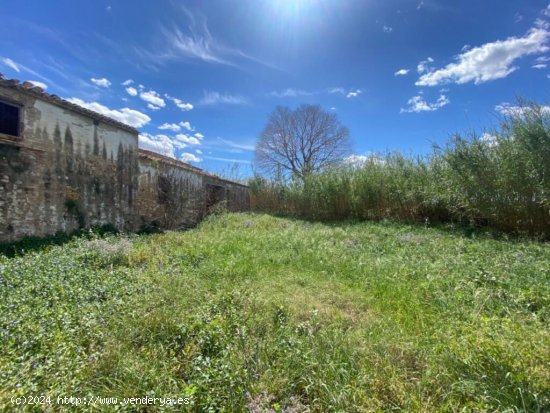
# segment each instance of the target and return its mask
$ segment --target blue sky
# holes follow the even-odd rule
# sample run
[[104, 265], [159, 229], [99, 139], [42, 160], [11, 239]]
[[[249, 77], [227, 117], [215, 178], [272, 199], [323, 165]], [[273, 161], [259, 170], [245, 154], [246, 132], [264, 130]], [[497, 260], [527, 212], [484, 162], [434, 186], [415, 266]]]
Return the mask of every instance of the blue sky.
[[77, 1], [22, 1], [2, 0], [0, 12], [0, 71], [7, 77], [38, 82], [47, 86], [47, 91], [121, 120], [140, 129], [140, 146], [184, 160], [211, 171], [226, 170], [232, 162], [240, 162], [242, 174], [249, 171], [255, 140], [276, 105], [294, 107], [304, 103], [318, 104], [337, 113], [342, 123], [349, 128], [356, 156], [395, 150], [411, 154], [426, 154], [434, 144], [444, 144], [453, 133], [482, 133], [498, 124], [499, 114], [512, 110], [518, 95], [546, 105], [550, 102], [550, 5], [548, 0], [384, 0], [255, 0], [147, 1], [143, 0]]

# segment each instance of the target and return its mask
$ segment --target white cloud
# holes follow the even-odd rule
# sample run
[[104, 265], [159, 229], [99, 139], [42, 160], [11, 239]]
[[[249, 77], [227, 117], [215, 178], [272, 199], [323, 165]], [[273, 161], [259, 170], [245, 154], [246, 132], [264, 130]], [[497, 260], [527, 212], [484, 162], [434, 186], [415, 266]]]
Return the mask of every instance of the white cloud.
[[[504, 102], [495, 106], [495, 110], [502, 115], [507, 116], [512, 116], [514, 117], [518, 116], [522, 116], [532, 110], [529, 106], [524, 107], [515, 105], [511, 105], [510, 103]], [[540, 106], [541, 112], [547, 115], [550, 115], [550, 105], [545, 106]]]
[[368, 161], [368, 157], [364, 155], [351, 155], [343, 159], [344, 163], [354, 166], [362, 166]]
[[181, 127], [177, 124], [173, 123], [169, 124], [170, 123], [165, 123], [158, 127], [158, 129], [163, 130], [170, 130], [174, 132], [180, 131]]
[[185, 134], [178, 134], [174, 137], [178, 140], [186, 144], [193, 145], [199, 145], [201, 144], [200, 140], [195, 137], [192, 137]]
[[546, 56], [540, 56], [535, 59], [535, 61], [538, 63], [543, 63], [548, 62], [550, 61], [550, 57]]
[[218, 137], [217, 140], [223, 144], [223, 148], [229, 147], [230, 148], [237, 149], [241, 149], [247, 151], [254, 151], [256, 146], [252, 143], [248, 144], [235, 142], [231, 140]]
[[219, 92], [211, 91], [205, 91], [203, 97], [200, 102], [203, 106], [204, 105], [229, 104], [240, 105], [249, 103], [247, 99], [239, 95], [221, 94]]
[[187, 103], [183, 101], [182, 100], [171, 96], [167, 94], [163, 95], [168, 99], [172, 101], [175, 105], [183, 111], [189, 111], [193, 109], [194, 107], [191, 103]]
[[550, 4], [543, 10], [543, 14], [548, 17], [550, 17]]
[[124, 86], [128, 86], [134, 83], [135, 82], [131, 79], [128, 79], [121, 84]]
[[354, 90], [356, 91], [351, 91], [347, 93], [346, 98], [351, 98], [356, 97], [363, 92], [359, 89]]
[[430, 65], [429, 64], [434, 62], [434, 59], [430, 57], [427, 58], [427, 59], [420, 62], [419, 63], [417, 66], [417, 72], [420, 74], [424, 73], [428, 71], [431, 71]]
[[176, 159], [176, 147], [170, 138], [165, 135], [152, 135], [147, 133], [139, 134], [139, 147], [143, 149], [151, 151], [172, 158]]
[[347, 157], [343, 159], [344, 163], [352, 167], [357, 167], [359, 168], [365, 166], [368, 162], [373, 163], [377, 165], [383, 165], [387, 162], [378, 155], [372, 153], [367, 155], [358, 155], [354, 154]]
[[10, 67], [10, 68], [19, 73], [20, 72], [20, 68], [19, 67], [12, 59], [8, 58], [2, 58], [2, 63], [6, 66]]
[[341, 87], [333, 87], [328, 90], [328, 93], [333, 94], [340, 94], [345, 95], [346, 93], [345, 89]]
[[100, 87], [102, 87], [107, 88], [111, 86], [111, 82], [108, 79], [104, 78], [98, 79], [94, 78], [90, 78], [91, 82]]
[[198, 154], [202, 154], [203, 153], [202, 150], [198, 149], [197, 149], [194, 151]]
[[394, 74], [394, 76], [404, 76], [408, 74], [409, 73], [409, 69], [401, 69], [397, 71]]
[[181, 154], [180, 159], [181, 161], [186, 162], [202, 162], [202, 159], [191, 153], [185, 152]]
[[37, 86], [43, 89], [44, 90], [45, 90], [49, 87], [44, 83], [39, 81], [33, 80], [29, 80], [29, 83], [34, 84], [32, 85]]
[[538, 63], [536, 64], [531, 66], [532, 68], [537, 69], [543, 69], [547, 68], [547, 64], [543, 63]]
[[66, 100], [80, 106], [116, 120], [136, 128], [142, 127], [151, 121], [151, 119], [148, 115], [126, 107], [119, 110], [114, 110], [96, 102], [86, 102], [78, 98], [70, 98]]
[[280, 98], [288, 97], [292, 97], [305, 96], [312, 95], [312, 93], [303, 90], [290, 88], [288, 88], [281, 91], [274, 91], [270, 93], [269, 92], [269, 96]]
[[415, 96], [408, 100], [408, 107], [400, 109], [400, 113], [414, 113], [435, 111], [449, 104], [450, 100], [443, 94], [441, 94], [435, 103], [428, 103], [423, 97], [419, 95]]
[[383, 27], [383, 31], [386, 33], [391, 33], [393, 30], [393, 28], [389, 26], [385, 25]]
[[189, 111], [193, 109], [194, 107], [191, 103], [187, 103], [179, 99], [175, 98], [174, 97], [173, 103], [174, 101], [175, 105], [183, 111]]
[[216, 157], [210, 156], [205, 156], [204, 158], [206, 159], [224, 162], [234, 163], [243, 164], [250, 164], [253, 163], [249, 160], [245, 160], [233, 158]]
[[489, 133], [483, 133], [483, 134], [479, 139], [479, 140], [487, 145], [487, 146], [492, 147], [497, 146], [498, 144], [498, 140], [497, 136], [494, 135]]
[[546, 52], [549, 48], [547, 42], [550, 36], [549, 25], [539, 21], [536, 26], [530, 29], [524, 37], [511, 37], [502, 41], [497, 41], [473, 48], [457, 56], [456, 62], [449, 64], [445, 67], [437, 70], [427, 70], [416, 82], [416, 86], [435, 86], [450, 83], [464, 84], [470, 82], [477, 84], [506, 77], [517, 69], [513, 64], [517, 59], [528, 55]]
[[149, 92], [142, 91], [139, 93], [139, 97], [143, 100], [158, 108], [163, 107], [165, 107], [165, 102], [156, 91], [152, 90], [148, 91]]
[[156, 111], [160, 109], [160, 107], [158, 107], [150, 103], [148, 103], [147, 106], [150, 109]]
[[183, 121], [178, 124], [183, 128], [187, 129], [189, 131], [194, 131], [194, 129], [191, 125], [190, 122], [187, 121], [183, 122]]
[[199, 139], [203, 139], [204, 137], [205, 136], [200, 133], [195, 133], [195, 135], [193, 135]]
[[137, 90], [133, 87], [130, 86], [125, 89], [128, 94], [132, 96], [136, 96], [138, 94]]

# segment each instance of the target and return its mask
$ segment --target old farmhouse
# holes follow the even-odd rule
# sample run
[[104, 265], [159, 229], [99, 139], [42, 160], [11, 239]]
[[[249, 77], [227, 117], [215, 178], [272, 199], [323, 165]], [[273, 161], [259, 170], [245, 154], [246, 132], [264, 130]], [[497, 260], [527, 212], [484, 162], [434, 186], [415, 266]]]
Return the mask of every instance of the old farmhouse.
[[213, 205], [224, 200], [229, 210], [238, 211], [249, 210], [249, 189], [244, 185], [217, 177], [191, 165], [138, 148], [138, 131], [131, 127], [47, 93], [30, 83], [4, 79], [0, 74], [0, 243], [12, 242], [28, 236], [47, 236], [60, 231], [67, 232], [96, 225], [113, 224], [118, 230], [135, 231], [145, 227], [172, 229], [192, 226], [199, 222]]

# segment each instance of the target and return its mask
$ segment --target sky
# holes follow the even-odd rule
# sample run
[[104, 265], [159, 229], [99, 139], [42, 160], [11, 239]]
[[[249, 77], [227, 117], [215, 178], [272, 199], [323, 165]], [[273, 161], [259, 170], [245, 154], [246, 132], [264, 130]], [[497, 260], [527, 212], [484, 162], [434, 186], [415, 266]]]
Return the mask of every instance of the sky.
[[213, 172], [250, 174], [254, 156], [254, 144], [276, 105], [294, 108], [302, 104], [319, 104], [324, 110], [335, 112], [343, 125], [349, 128], [355, 160], [394, 150], [410, 155], [428, 154], [435, 145], [444, 145], [454, 135], [489, 134], [498, 125], [502, 116], [514, 110], [518, 96], [547, 106], [550, 102], [550, 3], [546, 0], [231, 0], [147, 1], [143, 0], [47, 1], [0, 0], [0, 71], [5, 77], [34, 82], [53, 94], [136, 127], [140, 132], [140, 147], [179, 159]]

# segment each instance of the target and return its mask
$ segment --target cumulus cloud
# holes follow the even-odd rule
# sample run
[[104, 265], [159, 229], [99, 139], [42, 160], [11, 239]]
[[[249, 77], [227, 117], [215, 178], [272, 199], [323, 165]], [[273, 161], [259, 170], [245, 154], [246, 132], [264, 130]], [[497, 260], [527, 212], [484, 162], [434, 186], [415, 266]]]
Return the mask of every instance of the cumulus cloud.
[[191, 153], [185, 152], [181, 154], [180, 159], [181, 161], [186, 162], [194, 162], [199, 163], [197, 162], [202, 162], [202, 159]]
[[49, 87], [44, 83], [39, 81], [33, 80], [29, 80], [29, 83], [33, 84], [35, 86], [42, 88], [44, 90], [45, 90]]
[[427, 72], [432, 70], [430, 66], [430, 64], [434, 62], [434, 59], [430, 57], [427, 58], [427, 59], [420, 62], [419, 63], [417, 66], [417, 72], [420, 74]]
[[189, 111], [193, 109], [195, 107], [190, 103], [184, 102], [183, 100], [173, 97], [167, 94], [163, 95], [169, 100], [171, 101], [179, 108], [183, 111]]
[[356, 89], [356, 90], [348, 92], [346, 95], [346, 98], [351, 98], [359, 96], [362, 92], [360, 89]]
[[121, 84], [124, 86], [128, 86], [134, 83], [135, 82], [131, 79], [128, 79]]
[[130, 86], [125, 89], [128, 94], [132, 96], [136, 96], [138, 94], [137, 90], [133, 87]]
[[194, 131], [194, 129], [191, 125], [190, 122], [187, 121], [183, 122], [183, 121], [178, 124], [183, 128], [186, 129], [189, 131]]
[[543, 63], [538, 63], [534, 65], [532, 65], [532, 68], [542, 70], [540, 69], [545, 69], [547, 68], [547, 64]]
[[136, 128], [142, 127], [151, 121], [151, 118], [147, 115], [138, 111], [126, 107], [118, 110], [111, 109], [97, 102], [86, 102], [78, 98], [70, 98], [66, 100], [80, 106], [116, 120]]
[[5, 66], [9, 67], [15, 71], [19, 73], [20, 71], [20, 69], [18, 65], [12, 59], [8, 58], [4, 57], [6, 58], [2, 58], [2, 62]]
[[195, 135], [193, 135], [199, 139], [203, 139], [204, 137], [205, 136], [200, 133], [195, 133]]
[[545, 52], [549, 50], [547, 43], [550, 36], [547, 23], [539, 21], [536, 26], [532, 28], [522, 37], [510, 37], [505, 40], [492, 42], [471, 49], [458, 55], [455, 62], [449, 64], [443, 68], [435, 70], [431, 69], [418, 72], [422, 74], [416, 83], [417, 86], [436, 86], [451, 83], [461, 84], [472, 82], [479, 84], [497, 79], [504, 78], [519, 68], [513, 62], [524, 56]]
[[147, 106], [150, 109], [156, 111], [160, 109], [160, 107], [158, 107], [150, 103], [148, 103]]
[[497, 146], [498, 144], [498, 140], [497, 136], [494, 135], [489, 133], [483, 133], [483, 134], [479, 139], [479, 140], [487, 145], [487, 146], [492, 147]]
[[181, 128], [178, 124], [172, 123], [165, 123], [158, 127], [158, 129], [163, 130], [170, 130], [176, 132], [180, 130]]
[[102, 87], [107, 88], [111, 86], [111, 82], [108, 79], [104, 78], [98, 79], [94, 78], [90, 78], [91, 82], [100, 87]]
[[158, 109], [158, 108], [165, 107], [166, 104], [164, 100], [156, 91], [152, 90], [148, 91], [149, 92], [142, 91], [139, 93], [139, 97], [143, 100], [154, 106]]
[[202, 150], [198, 149], [197, 149], [194, 151], [198, 154], [202, 154], [203, 153]]
[[206, 105], [227, 104], [238, 105], [247, 104], [248, 100], [243, 97], [238, 95], [222, 94], [218, 92], [214, 91], [205, 91], [203, 97], [200, 102], [202, 105]]
[[177, 140], [187, 145], [199, 145], [201, 144], [200, 140], [195, 137], [189, 136], [185, 134], [177, 134], [175, 137]]
[[168, 136], [164, 135], [152, 135], [147, 133], [139, 134], [139, 147], [142, 149], [148, 150], [168, 157], [176, 159], [176, 146], [172, 140]]
[[360, 167], [365, 166], [369, 162], [379, 165], [383, 165], [387, 162], [378, 155], [372, 153], [367, 155], [360, 155], [354, 154], [344, 158], [343, 161], [346, 165], [353, 167]]
[[383, 27], [383, 31], [386, 33], [391, 33], [393, 30], [394, 29], [390, 26], [384, 25]]
[[394, 74], [394, 76], [404, 76], [408, 74], [409, 73], [409, 69], [401, 69], [397, 71]]
[[400, 113], [411, 113], [428, 112], [435, 111], [449, 104], [450, 100], [443, 94], [441, 94], [436, 102], [430, 103], [428, 102], [420, 95], [415, 96], [407, 101], [408, 107], [400, 109]]

